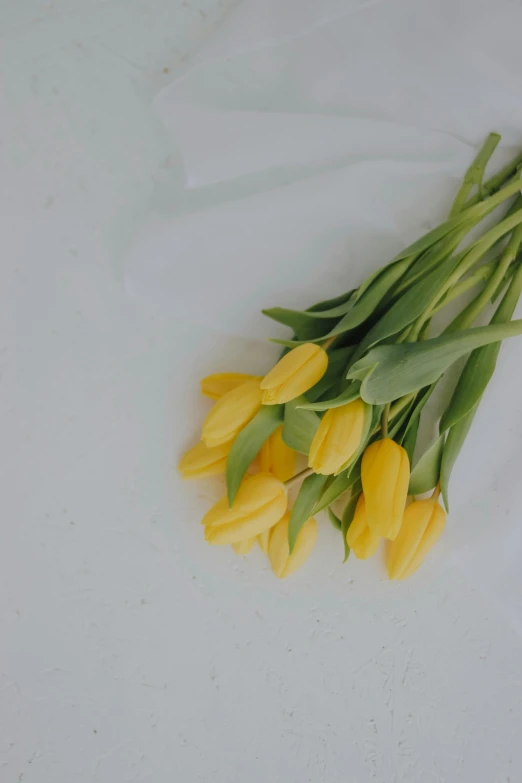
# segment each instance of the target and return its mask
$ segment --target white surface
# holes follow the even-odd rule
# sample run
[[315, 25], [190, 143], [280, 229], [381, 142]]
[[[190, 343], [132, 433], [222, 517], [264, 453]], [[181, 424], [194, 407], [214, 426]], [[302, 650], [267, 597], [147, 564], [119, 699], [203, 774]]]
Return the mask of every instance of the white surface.
[[[256, 161], [262, 169], [279, 165], [270, 145], [223, 164], [215, 154], [227, 125], [202, 122], [209, 135], [193, 141], [209, 152], [192, 185], [233, 177], [237, 179], [183, 195], [179, 148], [149, 108], [154, 94], [183, 70], [181, 60], [191, 50], [219, 59], [238, 32], [248, 44], [280, 32], [301, 42], [295, 27], [327, 30], [327, 20], [317, 21], [315, 3], [300, 3], [300, 19], [284, 5], [243, 3], [203, 45], [227, 4], [209, 0], [88, 3], [66, 0], [52, 4], [27, 0], [0, 8], [4, 86], [2, 98], [2, 355], [3, 537], [0, 560], [3, 645], [0, 655], [0, 781], [8, 783], [62, 783], [146, 781], [347, 781], [351, 783], [514, 782], [522, 774], [521, 642], [495, 604], [469, 585], [449, 561], [478, 525], [484, 550], [505, 558], [487, 534], [510, 514], [518, 547], [517, 479], [520, 463], [520, 385], [502, 383], [518, 366], [514, 340], [503, 348], [501, 366], [456, 472], [458, 503], [443, 541], [416, 579], [402, 585], [386, 582], [381, 563], [340, 565], [337, 534], [324, 522], [314, 558], [292, 581], [277, 583], [259, 551], [244, 560], [204, 545], [198, 520], [215, 489], [210, 485], [182, 485], [172, 469], [179, 454], [195, 437], [207, 404], [196, 395], [198, 376], [219, 368], [252, 370], [268, 365], [274, 353], [268, 345], [232, 336], [243, 329], [252, 309], [275, 300], [277, 285], [271, 280], [253, 296], [251, 283], [259, 267], [252, 235], [243, 255], [244, 274], [228, 281], [229, 295], [213, 303], [192, 272], [201, 261], [187, 241], [178, 255], [183, 274], [163, 280], [167, 296], [160, 298], [153, 257], [146, 275], [137, 243], [124, 274], [124, 259], [138, 223], [146, 226], [139, 242], [150, 242], [170, 212], [178, 221], [197, 206], [200, 212], [242, 187], [262, 198], [263, 208], [277, 210], [281, 194], [259, 180], [238, 181]], [[364, 225], [354, 243], [353, 232], [360, 224], [349, 176], [320, 179], [342, 151], [335, 144], [347, 126], [328, 124], [334, 156], [326, 161], [316, 145], [308, 209], [326, 193], [346, 192], [346, 214], [323, 209], [313, 230], [324, 228], [325, 295], [336, 289], [347, 243], [379, 262], [388, 249], [419, 231], [408, 207], [422, 191], [429, 220], [490, 123], [520, 143], [520, 101], [506, 115], [497, 99], [499, 81], [509, 93], [512, 73], [507, 68], [493, 73], [474, 119], [475, 137], [462, 128], [464, 109], [453, 118], [455, 139], [430, 135], [429, 156], [417, 147], [426, 178], [390, 165], [385, 181], [407, 180], [395, 216], [369, 251]], [[449, 15], [449, 72], [454, 80], [450, 54], [468, 37], [472, 73], [495, 52], [517, 72], [515, 3], [478, 3], [475, 19]], [[404, 3], [371, 3], [357, 17], [360, 36], [379, 22], [363, 15], [404, 7]], [[407, 123], [429, 129], [433, 88], [420, 73], [411, 82], [426, 94], [426, 124], [407, 117]], [[209, 317], [178, 321], [189, 292]], [[320, 124], [295, 151], [295, 166], [301, 167], [317, 134], [327, 131]], [[275, 172], [291, 187], [304, 175], [300, 168]], [[332, 16], [346, 12], [349, 2], [322, 4]], [[253, 95], [253, 70], [242, 68], [248, 93]], [[218, 83], [206, 85], [219, 107]], [[183, 296], [168, 306], [175, 282]], [[333, 231], [341, 218], [354, 221]], [[309, 294], [320, 284], [310, 277]], [[476, 471], [472, 495], [470, 463]]]

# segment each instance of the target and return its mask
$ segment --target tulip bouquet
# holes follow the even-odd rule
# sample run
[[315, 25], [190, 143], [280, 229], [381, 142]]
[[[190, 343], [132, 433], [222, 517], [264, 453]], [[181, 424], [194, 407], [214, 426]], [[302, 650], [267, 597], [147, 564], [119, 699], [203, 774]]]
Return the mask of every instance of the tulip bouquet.
[[[404, 579], [416, 571], [445, 528], [450, 474], [493, 372], [502, 339], [522, 333], [522, 320], [511, 320], [522, 289], [522, 237], [521, 154], [486, 182], [484, 170], [501, 137], [491, 133], [465, 176], [446, 220], [393, 258], [354, 289], [300, 311], [275, 307], [263, 313], [294, 331], [290, 340], [276, 339], [285, 348], [280, 359], [264, 377], [222, 372], [202, 379], [201, 393], [216, 401], [203, 424], [201, 441], [182, 457], [179, 468], [185, 478], [225, 473], [227, 493], [203, 517], [205, 539], [213, 545], [232, 545], [238, 554], [247, 554], [256, 542], [268, 556], [275, 575], [285, 578], [303, 564], [313, 548], [317, 533], [316, 515], [324, 510], [342, 538], [345, 560], [351, 552], [359, 559], [369, 559], [384, 538], [392, 542], [386, 558], [389, 578]], [[416, 446], [419, 423], [426, 402], [450, 366], [461, 357], [467, 357], [438, 426], [438, 436], [421, 454]], [[466, 302], [442, 329], [434, 317], [453, 302], [453, 310], [467, 291]], [[493, 303], [494, 308], [487, 325], [474, 325]], [[493, 213], [498, 221], [479, 232], [482, 220]], [[299, 489], [289, 510], [288, 489]]]

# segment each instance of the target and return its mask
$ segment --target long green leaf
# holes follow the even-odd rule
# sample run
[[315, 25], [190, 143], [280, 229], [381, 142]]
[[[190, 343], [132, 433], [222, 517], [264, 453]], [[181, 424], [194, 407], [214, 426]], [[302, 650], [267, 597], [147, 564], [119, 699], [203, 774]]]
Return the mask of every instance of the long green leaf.
[[294, 548], [299, 533], [303, 526], [312, 515], [314, 508], [320, 496], [328, 476], [317, 474], [313, 474], [304, 479], [291, 512], [288, 531], [289, 550], [291, 555]]
[[263, 406], [257, 415], [243, 429], [235, 439], [228, 456], [226, 467], [226, 480], [229, 505], [233, 503], [242, 480], [249, 466], [255, 458], [265, 441], [283, 422], [284, 405], [274, 405], [272, 406]]
[[311, 443], [321, 420], [315, 412], [302, 409], [298, 407], [301, 403], [306, 403], [306, 399], [301, 396], [287, 403], [284, 407], [284, 422], [282, 436], [285, 443], [291, 448], [300, 453], [305, 454], [309, 453]]
[[347, 542], [346, 537], [349, 528], [353, 520], [357, 503], [361, 493], [361, 489], [359, 487], [355, 487], [344, 509], [341, 521], [341, 530], [344, 546], [344, 558], [343, 563], [346, 562], [350, 554], [350, 548]]
[[278, 307], [261, 310], [264, 315], [280, 323], [293, 329], [296, 334], [298, 334], [301, 340], [312, 341], [318, 341], [324, 338], [335, 325], [338, 319], [334, 318], [326, 318], [320, 319], [305, 311], [299, 311]]
[[448, 278], [459, 263], [460, 256], [449, 256], [428, 274], [424, 276], [408, 289], [384, 314], [380, 319], [365, 336], [359, 346], [357, 354], [361, 355], [375, 344], [399, 332], [418, 318], [424, 311], [433, 299], [433, 295]]
[[[441, 419], [440, 430], [442, 432], [450, 427], [471, 410], [482, 396], [489, 381], [495, 369], [501, 343], [498, 342], [476, 349], [471, 353], [461, 374], [449, 404]], [[500, 304], [491, 319], [491, 324], [505, 323], [510, 321], [521, 293], [522, 287], [522, 265], [517, 270]]]
[[358, 381], [354, 381], [349, 384], [348, 388], [335, 398], [314, 403], [307, 402], [299, 407], [303, 409], [313, 411], [325, 411], [332, 408], [340, 407], [354, 400], [360, 396], [360, 384]]
[[411, 264], [411, 260], [406, 258], [387, 267], [378, 275], [366, 291], [340, 321], [332, 329], [326, 337], [336, 336], [352, 330], [366, 321], [372, 314], [383, 298], [403, 275]]
[[330, 390], [333, 386], [338, 384], [340, 378], [343, 379], [350, 359], [356, 347], [350, 346], [342, 348], [328, 351], [328, 366], [326, 372], [318, 383], [309, 390], [306, 394], [306, 401], [313, 403], [317, 400], [326, 392]]
[[355, 293], [355, 292], [353, 289], [329, 300], [324, 300], [309, 307], [305, 312], [310, 313], [324, 313], [329, 310], [333, 310], [338, 307], [346, 304], [351, 300]]
[[413, 461], [413, 456], [415, 451], [419, 427], [420, 421], [420, 412], [417, 416], [415, 412], [409, 422], [401, 440], [401, 444], [407, 453], [411, 465]]
[[448, 490], [450, 477], [453, 467], [468, 433], [480, 402], [480, 399], [473, 408], [453, 426], [448, 431], [442, 457], [440, 473], [440, 481], [443, 500], [447, 511], [449, 511], [449, 507]]
[[441, 435], [421, 457], [413, 469], [410, 476], [409, 494], [416, 495], [426, 492], [434, 488], [439, 480], [441, 462], [445, 439], [445, 435]]
[[347, 377], [361, 380], [361, 397], [367, 402], [373, 404], [385, 404], [435, 382], [455, 360], [479, 347], [522, 333], [522, 320], [516, 320], [505, 324], [495, 324], [466, 330], [452, 334], [448, 334], [419, 343], [388, 345], [380, 345], [370, 350], [368, 354], [353, 365]]
[[334, 528], [340, 531], [342, 526], [341, 520], [337, 516], [329, 506], [326, 510], [329, 520]]
[[338, 475], [333, 480], [328, 483], [313, 510], [314, 514], [318, 513], [330, 505], [338, 498], [354, 485], [360, 479], [360, 459], [350, 470]]

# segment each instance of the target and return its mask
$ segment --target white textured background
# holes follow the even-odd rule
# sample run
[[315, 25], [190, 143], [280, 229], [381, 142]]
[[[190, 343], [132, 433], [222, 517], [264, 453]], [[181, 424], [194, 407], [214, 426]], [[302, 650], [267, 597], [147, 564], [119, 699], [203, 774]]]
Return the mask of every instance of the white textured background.
[[145, 217], [151, 197], [165, 211], [174, 203], [183, 178], [176, 144], [150, 110], [151, 100], [235, 5], [224, 0], [54, 0], [4, 0], [0, 5], [2, 255], [0, 365], [2, 475], [0, 569], [0, 783], [125, 783], [129, 781], [295, 782], [390, 783], [515, 783], [522, 778], [522, 659], [519, 638], [489, 604], [447, 562], [444, 540], [415, 581], [389, 585], [379, 563], [339, 565], [339, 541], [325, 522], [314, 558], [296, 577], [282, 584], [272, 578], [260, 551], [245, 560], [204, 546], [197, 517], [207, 506], [210, 486], [181, 491], [173, 469], [179, 452], [193, 440], [207, 404], [195, 395], [197, 377], [236, 358], [237, 368], [254, 370], [273, 356], [271, 349], [177, 321], [176, 314], [142, 307], [124, 288], [123, 257], [137, 224]]

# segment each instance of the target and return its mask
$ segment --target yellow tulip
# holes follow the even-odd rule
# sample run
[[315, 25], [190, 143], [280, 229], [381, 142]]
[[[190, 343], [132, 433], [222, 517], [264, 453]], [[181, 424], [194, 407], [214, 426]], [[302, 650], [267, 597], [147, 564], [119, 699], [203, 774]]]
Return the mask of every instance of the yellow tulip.
[[257, 539], [260, 548], [266, 555], [268, 552], [269, 542], [272, 529], [269, 529], [258, 535]]
[[207, 512], [202, 521], [205, 526], [205, 538], [211, 544], [217, 545], [238, 543], [248, 538], [253, 538], [274, 526], [285, 513], [287, 506], [287, 496], [284, 484], [273, 476], [260, 473], [253, 476], [246, 477], [242, 482], [233, 505], [229, 508], [226, 496], [222, 498]]
[[266, 405], [285, 403], [304, 393], [318, 382], [326, 371], [328, 364], [328, 356], [322, 348], [314, 344], [308, 343], [296, 347], [282, 357], [279, 361], [261, 381], [261, 388], [263, 392], [262, 402]]
[[200, 381], [201, 393], [208, 398], [216, 400], [221, 398], [225, 394], [240, 385], [250, 380], [261, 380], [261, 377], [245, 374], [228, 372], [230, 373], [217, 373], [206, 376]]
[[202, 441], [185, 453], [179, 463], [178, 468], [183, 478], [199, 478], [222, 473], [225, 471], [228, 453], [231, 446], [231, 442], [210, 448], [206, 446]]
[[435, 498], [412, 502], [405, 511], [401, 528], [397, 537], [391, 546], [388, 562], [388, 575], [390, 579], [399, 580], [407, 578], [417, 570], [442, 533], [446, 523], [446, 514]]
[[408, 490], [410, 471], [409, 459], [406, 450], [389, 438], [384, 438], [373, 443], [365, 450], [362, 461], [361, 470], [362, 485], [365, 498], [367, 522], [371, 530], [375, 535], [394, 540], [399, 532], [406, 503]]
[[282, 427], [279, 427], [264, 443], [259, 453], [259, 463], [260, 471], [272, 474], [281, 481], [285, 481], [291, 478], [295, 474], [296, 452], [286, 445], [282, 437]]
[[236, 543], [232, 544], [234, 551], [239, 555], [245, 555], [249, 553], [253, 546], [256, 540], [256, 537], [252, 537]]
[[205, 419], [202, 430], [202, 441], [209, 447], [217, 446], [233, 440], [244, 426], [250, 422], [261, 408], [261, 393], [259, 380], [250, 380], [224, 394], [216, 403]]
[[327, 410], [321, 421], [311, 444], [308, 463], [315, 473], [328, 475], [338, 473], [355, 454], [360, 445], [365, 425], [365, 403], [359, 398], [345, 405]]
[[269, 541], [268, 554], [273, 571], [278, 578], [285, 578], [293, 573], [303, 565], [313, 549], [317, 536], [317, 525], [315, 519], [309, 519], [302, 528], [297, 538], [293, 552], [289, 555], [288, 530], [290, 515], [288, 512], [277, 524], [271, 532]]
[[350, 548], [358, 559], [367, 559], [373, 555], [378, 547], [381, 538], [373, 533], [368, 526], [366, 515], [366, 507], [364, 495], [362, 493], [357, 502], [353, 519], [346, 533], [346, 541]]

